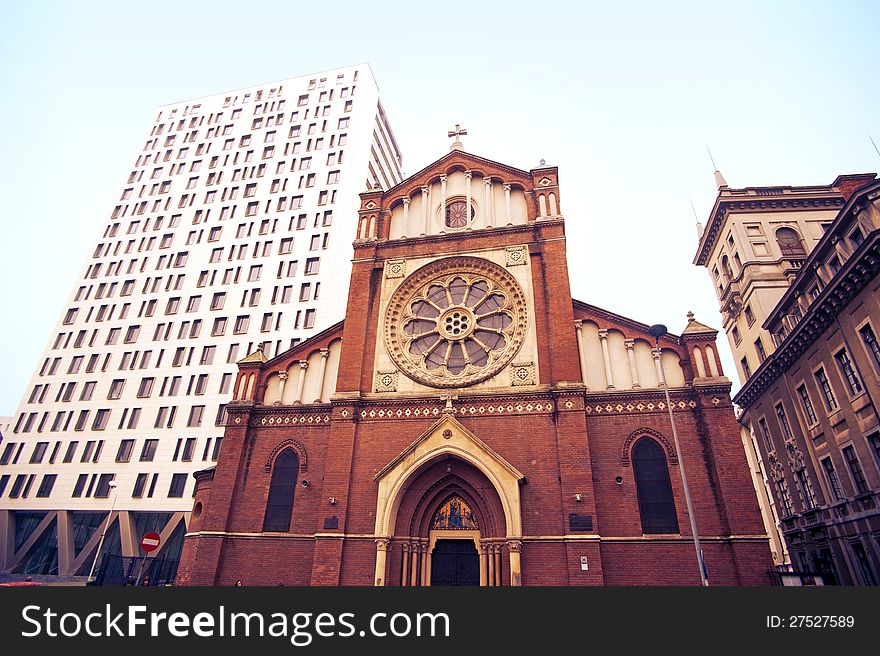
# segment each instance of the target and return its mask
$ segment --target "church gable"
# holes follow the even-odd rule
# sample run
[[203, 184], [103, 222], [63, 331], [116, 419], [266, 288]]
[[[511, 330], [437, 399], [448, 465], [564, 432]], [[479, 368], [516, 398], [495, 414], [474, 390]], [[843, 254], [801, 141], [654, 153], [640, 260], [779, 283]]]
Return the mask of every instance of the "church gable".
[[357, 241], [396, 239], [446, 234], [527, 224], [538, 219], [560, 216], [556, 167], [543, 167], [527, 172], [467, 153], [456, 149], [386, 192], [375, 190], [362, 194], [362, 199]]
[[267, 361], [260, 350], [238, 362], [240, 371], [235, 388], [234, 401], [242, 402], [252, 401], [266, 405], [293, 405], [319, 403], [328, 403], [335, 390], [342, 345], [343, 322], [339, 322], [318, 334]]

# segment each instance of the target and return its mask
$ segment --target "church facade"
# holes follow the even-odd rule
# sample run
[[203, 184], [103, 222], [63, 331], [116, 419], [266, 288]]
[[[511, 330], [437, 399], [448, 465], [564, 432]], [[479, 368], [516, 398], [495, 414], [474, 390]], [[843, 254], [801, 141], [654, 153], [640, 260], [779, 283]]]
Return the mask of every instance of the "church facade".
[[715, 341], [717, 333], [691, 318], [682, 334], [651, 337], [648, 326], [571, 298], [557, 168], [544, 166], [526, 172], [464, 152], [457, 142], [448, 154], [393, 188], [363, 192], [345, 321], [269, 360], [259, 351], [242, 360], [217, 467], [198, 473], [193, 510], [177, 578], [181, 585], [334, 585], [699, 585], [700, 576], [661, 374], [667, 381], [709, 582], [715, 585], [765, 585], [772, 562]]

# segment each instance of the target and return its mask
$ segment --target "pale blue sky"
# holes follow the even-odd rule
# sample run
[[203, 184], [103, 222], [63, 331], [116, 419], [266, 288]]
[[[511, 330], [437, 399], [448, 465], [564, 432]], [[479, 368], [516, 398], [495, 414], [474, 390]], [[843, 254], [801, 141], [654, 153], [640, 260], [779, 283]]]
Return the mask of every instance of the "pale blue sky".
[[[577, 298], [648, 323], [661, 322], [680, 332], [691, 309], [702, 322], [720, 327], [716, 301], [706, 272], [691, 265], [697, 240], [689, 198], [704, 221], [716, 194], [705, 144], [709, 143], [730, 186], [830, 183], [838, 174], [880, 170], [880, 159], [867, 138], [880, 142], [880, 96], [876, 82], [880, 4], [873, 2], [610, 3], [606, 2], [475, 3], [353, 2], [43, 2], [33, 1], [0, 4], [0, 123], [4, 129], [0, 176], [2, 255], [0, 414], [13, 414], [93, 243], [115, 201], [159, 104], [366, 61], [371, 64], [410, 174], [447, 151], [446, 130], [458, 121], [468, 130], [466, 150], [525, 169], [543, 159], [560, 167], [561, 206], [566, 218], [573, 293]], [[725, 340], [722, 349], [728, 376], [736, 378]]]

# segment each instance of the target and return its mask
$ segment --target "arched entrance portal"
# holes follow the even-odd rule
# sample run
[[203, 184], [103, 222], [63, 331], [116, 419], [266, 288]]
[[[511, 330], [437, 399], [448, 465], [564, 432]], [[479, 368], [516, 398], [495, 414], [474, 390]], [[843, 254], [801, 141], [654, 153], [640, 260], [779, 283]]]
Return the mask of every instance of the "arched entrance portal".
[[406, 586], [421, 585], [461, 586], [500, 585], [509, 580], [509, 574], [502, 565], [507, 545], [504, 512], [495, 489], [485, 475], [469, 463], [449, 454], [429, 462], [413, 476], [403, 492], [395, 534], [392, 540], [392, 568], [400, 570], [399, 580], [390, 582]]
[[376, 585], [519, 585], [521, 574], [520, 556], [521, 530], [519, 486], [524, 480], [523, 475], [452, 417], [446, 415], [375, 476], [379, 484], [376, 519]]

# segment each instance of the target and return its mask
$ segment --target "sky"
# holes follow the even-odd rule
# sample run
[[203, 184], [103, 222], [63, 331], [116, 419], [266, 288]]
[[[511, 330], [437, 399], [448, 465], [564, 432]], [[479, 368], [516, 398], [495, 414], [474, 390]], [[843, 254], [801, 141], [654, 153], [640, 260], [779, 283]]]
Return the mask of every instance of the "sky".
[[[707, 144], [730, 186], [829, 184], [839, 174], [880, 170], [880, 159], [868, 136], [880, 144], [880, 92], [876, 83], [880, 2], [539, 2], [420, 3], [410, 2], [164, 2], [58, 2], [5, 0], [0, 6], [0, 119], [4, 134], [0, 170], [0, 415], [13, 415], [137, 155], [159, 105], [368, 61], [403, 155], [405, 174], [413, 174], [448, 151], [447, 131], [459, 122], [467, 131], [465, 150], [526, 170], [544, 161], [560, 168], [560, 207], [564, 216], [573, 297], [645, 323], [664, 323], [676, 334], [685, 327], [689, 310], [703, 323], [721, 328], [716, 298], [707, 271], [692, 264], [698, 242], [693, 209], [704, 224], [717, 194]], [[737, 378], [725, 336], [720, 349], [726, 375]]]

